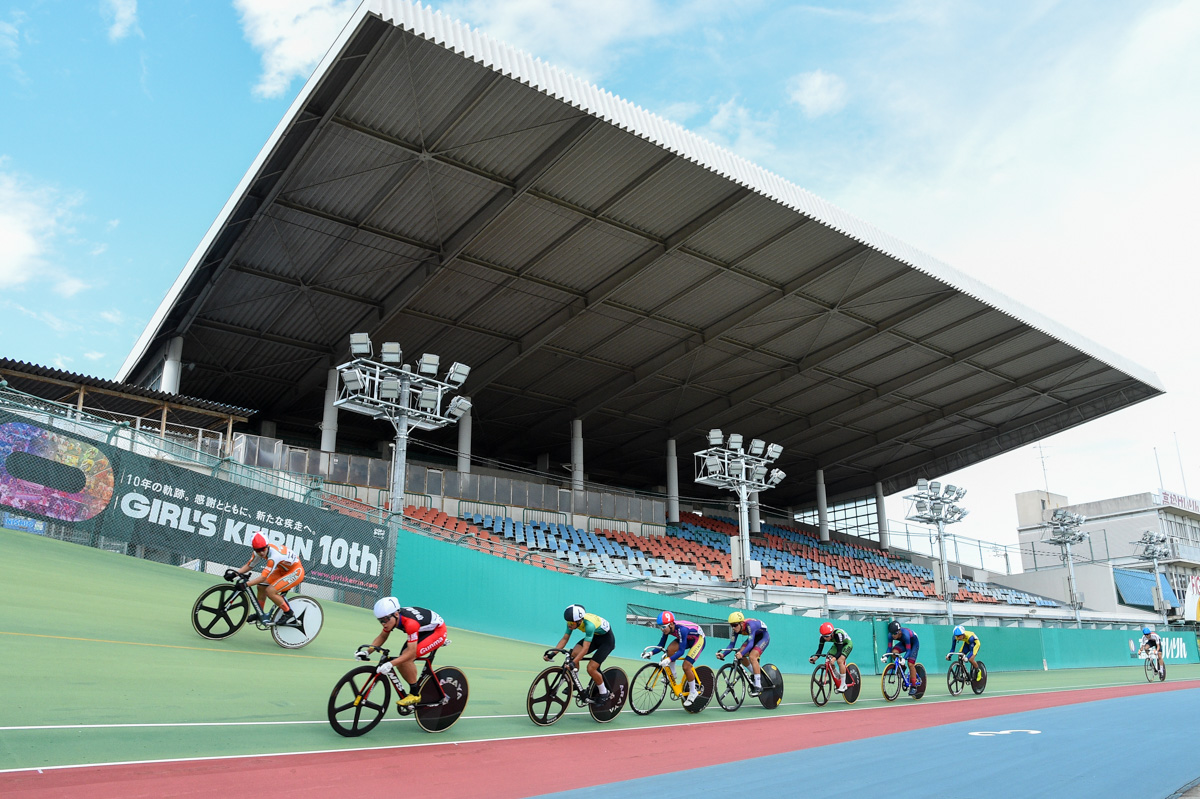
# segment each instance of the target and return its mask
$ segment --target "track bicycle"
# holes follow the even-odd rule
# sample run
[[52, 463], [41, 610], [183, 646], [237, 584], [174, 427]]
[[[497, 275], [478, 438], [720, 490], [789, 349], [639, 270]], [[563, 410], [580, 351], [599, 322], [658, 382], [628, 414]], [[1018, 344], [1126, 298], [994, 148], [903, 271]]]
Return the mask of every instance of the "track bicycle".
[[976, 695], [982, 694], [986, 688], [987, 678], [986, 666], [982, 660], [976, 660], [976, 665], [972, 674], [966, 654], [962, 652], [951, 653], [955, 658], [947, 672], [947, 683], [950, 694], [957, 697], [968, 684]]
[[1147, 650], [1143, 654], [1144, 671], [1146, 680], [1151, 683], [1164, 681], [1166, 672], [1166, 664], [1164, 659], [1161, 675], [1158, 669], [1157, 653]]
[[[378, 664], [355, 667], [339, 679], [331, 693], [327, 708], [328, 719], [335, 732], [346, 737], [357, 737], [373, 729], [383, 718], [387, 711], [392, 687], [396, 690], [398, 699], [407, 695], [399, 674], [394, 669], [385, 676], [377, 672], [378, 666], [391, 659], [390, 651], [381, 648]], [[413, 714], [417, 723], [426, 732], [435, 733], [447, 730], [458, 720], [467, 705], [469, 688], [466, 676], [460, 669], [449, 665], [433, 670], [434, 651], [417, 659], [425, 664], [417, 684], [419, 701], [412, 705], [396, 707], [402, 718]], [[371, 645], [362, 645], [356, 651], [365, 652]]]
[[[676, 680], [673, 669], [660, 663], [651, 663], [642, 667], [635, 675], [631, 684], [629, 701], [631, 709], [638, 715], [647, 715], [657, 709], [663, 701], [669, 688], [674, 698], [686, 701], [687, 693], [684, 680]], [[683, 705], [684, 709], [691, 713], [699, 713], [706, 707], [714, 692], [714, 674], [710, 666], [693, 666], [700, 691], [692, 703]], [[656, 646], [651, 646], [644, 650], [641, 657], [647, 659], [664, 650]]]
[[202, 592], [194, 604], [191, 616], [193, 627], [201, 637], [211, 640], [221, 640], [232, 635], [249, 621], [260, 630], [269, 630], [276, 643], [283, 648], [297, 649], [305, 646], [317, 637], [323, 624], [323, 609], [315, 598], [298, 594], [289, 596], [283, 591], [294, 617], [285, 623], [277, 621], [282, 612], [272, 602], [268, 621], [262, 622], [263, 607], [258, 601], [255, 590], [247, 584], [247, 576], [228, 568], [224, 576], [228, 582], [214, 585]]
[[568, 705], [573, 698], [577, 706], [586, 707], [591, 715], [597, 722], [606, 723], [614, 719], [623, 708], [628, 697], [628, 679], [623, 669], [613, 666], [603, 670], [602, 674], [608, 693], [603, 701], [596, 695], [593, 683], [584, 688], [579, 670], [570, 656], [570, 650], [553, 648], [543, 654], [548, 658], [558, 654], [565, 655], [563, 664], [549, 666], [535, 677], [527, 695], [527, 712], [531, 720], [538, 726], [548, 726], [556, 722], [565, 714]]
[[[881, 685], [884, 698], [890, 702], [895, 700], [902, 690], [909, 691], [912, 686], [912, 675], [906, 659], [890, 652], [880, 659], [888, 664], [884, 668], [881, 680]], [[919, 663], [916, 666], [916, 692], [913, 698], [918, 699], [923, 698], [927, 685], [925, 666]]]
[[[810, 692], [814, 703], [818, 706], [824, 706], [829, 700], [834, 692], [834, 688], [838, 680], [839, 670], [836, 657], [829, 653], [823, 653], [824, 663], [817, 665], [812, 675], [810, 683]], [[862, 682], [860, 670], [855, 663], [847, 663], [846, 679], [847, 689], [841, 695], [846, 704], [854, 704], [860, 696]]]
[[[731, 712], [738, 710], [751, 690], [753, 676], [752, 671], [739, 656], [724, 665], [716, 672], [714, 692], [719, 705], [725, 710]], [[772, 710], [779, 706], [783, 697], [784, 685], [782, 675], [774, 664], [760, 664], [762, 690], [757, 696], [764, 709]], [[717, 658], [722, 659], [734, 650], [728, 648], [718, 651]]]

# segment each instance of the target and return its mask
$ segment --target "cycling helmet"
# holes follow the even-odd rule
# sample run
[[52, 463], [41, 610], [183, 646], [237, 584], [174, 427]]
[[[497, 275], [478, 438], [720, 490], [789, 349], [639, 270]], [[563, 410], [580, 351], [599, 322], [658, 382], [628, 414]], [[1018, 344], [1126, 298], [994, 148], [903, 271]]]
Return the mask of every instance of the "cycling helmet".
[[396, 598], [388, 596], [381, 599], [376, 602], [374, 606], [374, 614], [377, 619], [383, 619], [388, 617], [399, 611], [401, 606]]
[[834, 625], [829, 622], [825, 622], [819, 627], [819, 632], [821, 636], [827, 636], [831, 635], [834, 631]]
[[1142, 631], [1143, 635], [1147, 635], [1151, 634], [1152, 630], [1149, 626], [1143, 626]]
[[964, 636], [964, 629], [960, 624], [959, 626], [955, 626], [952, 632], [953, 637], [957, 638]]
[[564, 619], [569, 623], [576, 623], [582, 620], [585, 613], [585, 609], [582, 605], [572, 604], [567, 607], [564, 611]]
[[672, 624], [676, 621], [673, 612], [667, 611], [662, 611], [657, 617], [657, 626], [662, 627]]
[[251, 541], [251, 545], [252, 549], [257, 550], [267, 547], [267, 538], [261, 533], [255, 533]]
[[897, 633], [901, 630], [901, 624], [897, 621], [894, 620], [889, 623], [887, 628], [889, 635], [893, 635]]
[[733, 611], [728, 618], [728, 624], [733, 625], [740, 624], [745, 622], [745, 617], [743, 613], [739, 611]]

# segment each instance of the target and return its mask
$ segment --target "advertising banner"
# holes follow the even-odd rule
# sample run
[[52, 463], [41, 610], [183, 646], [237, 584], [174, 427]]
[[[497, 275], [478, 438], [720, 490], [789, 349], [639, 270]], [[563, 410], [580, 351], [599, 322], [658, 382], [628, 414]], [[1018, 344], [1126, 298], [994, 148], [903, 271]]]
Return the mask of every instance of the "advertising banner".
[[1197, 621], [1200, 616], [1200, 575], [1196, 575], [1188, 577], [1187, 589], [1184, 602], [1184, 618], [1188, 621]]
[[306, 573], [305, 582], [375, 594], [390, 594], [391, 564], [385, 553], [389, 533], [384, 527], [237, 485], [174, 464], [142, 456], [0, 411], [0, 512], [4, 512], [4, 525], [41, 533], [46, 522], [114, 540], [240, 567], [250, 556], [249, 542], [256, 532], [300, 555]]

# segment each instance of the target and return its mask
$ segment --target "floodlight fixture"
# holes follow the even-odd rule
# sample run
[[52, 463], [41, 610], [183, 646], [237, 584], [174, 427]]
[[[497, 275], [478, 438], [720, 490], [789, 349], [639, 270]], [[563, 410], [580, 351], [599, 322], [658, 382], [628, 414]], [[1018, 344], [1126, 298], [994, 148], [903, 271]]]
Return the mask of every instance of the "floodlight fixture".
[[957, 492], [957, 487], [951, 484], [948, 484], [944, 487], [943, 494], [949, 501], [953, 501]]
[[365, 387], [365, 382], [362, 375], [358, 370], [353, 369], [349, 369], [340, 373], [343, 383], [349, 391], [357, 393], [362, 391]]
[[704, 462], [706, 471], [710, 476], [715, 476], [720, 474], [722, 461], [717, 455], [710, 455], [706, 457]]
[[918, 478], [917, 485], [917, 489], [918, 493], [926, 493], [929, 489], [929, 481], [925, 478]]
[[400, 381], [392, 376], [384, 379], [380, 382], [379, 393], [380, 400], [396, 401], [399, 397], [401, 388]]
[[723, 434], [720, 429], [714, 428], [709, 431], [707, 438], [710, 446], [720, 446], [723, 442]]
[[928, 489], [931, 494], [935, 497], [940, 496], [941, 492], [941, 486], [940, 482], [936, 481], [930, 481], [928, 485]]
[[928, 513], [929, 509], [929, 503], [922, 499], [915, 502], [915, 512], [919, 515], [924, 515]]
[[402, 351], [398, 342], [385, 342], [381, 344], [380, 357], [381, 362], [388, 364], [397, 364], [402, 362]]
[[746, 464], [745, 458], [736, 458], [730, 461], [730, 474], [740, 479], [744, 479]]
[[779, 458], [783, 451], [782, 445], [772, 443], [767, 446], [765, 456], [769, 461], [773, 461]]
[[771, 470], [770, 476], [768, 481], [771, 486], [777, 486], [786, 478], [786, 474], [782, 469], [777, 468]]
[[459, 419], [471, 410], [472, 403], [469, 398], [462, 396], [455, 396], [450, 402], [447, 409], [447, 415], [455, 420]]
[[742, 448], [743, 436], [739, 433], [732, 433], [728, 436], [727, 445], [730, 450], [736, 450], [740, 451]]
[[749, 454], [757, 457], [762, 456], [766, 445], [763, 440], [755, 438], [751, 442], [749, 446]]
[[369, 358], [372, 354], [372, 343], [368, 333], [352, 333], [350, 336], [350, 351], [352, 356]]
[[430, 377], [435, 377], [437, 373], [440, 361], [439, 355], [424, 353], [421, 357], [418, 363], [418, 370], [419, 374]]
[[471, 368], [459, 362], [454, 362], [450, 368], [446, 376], [446, 380], [453, 385], [460, 386], [464, 383], [468, 376]]
[[421, 390], [418, 400], [418, 409], [428, 413], [436, 413], [439, 402], [439, 390], [435, 387], [426, 387]]
[[760, 463], [753, 466], [751, 473], [751, 478], [754, 482], [759, 483], [763, 481], [767, 474], [767, 465]]

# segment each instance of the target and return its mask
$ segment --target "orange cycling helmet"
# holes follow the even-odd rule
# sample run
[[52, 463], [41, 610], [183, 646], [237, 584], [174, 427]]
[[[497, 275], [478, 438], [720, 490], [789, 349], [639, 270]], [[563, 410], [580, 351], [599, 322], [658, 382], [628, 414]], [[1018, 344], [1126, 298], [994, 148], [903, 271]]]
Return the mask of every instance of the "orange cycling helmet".
[[251, 541], [251, 547], [255, 550], [266, 548], [268, 544], [267, 540], [262, 533], [255, 533]]
[[820, 636], [827, 636], [831, 635], [834, 631], [834, 624], [827, 622], [821, 625], [819, 629]]

